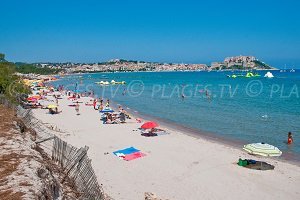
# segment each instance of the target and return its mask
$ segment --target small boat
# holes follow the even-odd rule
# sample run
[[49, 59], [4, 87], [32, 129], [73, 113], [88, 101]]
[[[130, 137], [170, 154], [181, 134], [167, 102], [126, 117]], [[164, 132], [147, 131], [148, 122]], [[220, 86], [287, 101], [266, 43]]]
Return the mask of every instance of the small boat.
[[117, 82], [113, 80], [112, 79], [111, 84], [126, 84], [126, 82], [125, 81]]
[[227, 77], [232, 78], [243, 77], [243, 75], [239, 74], [234, 74], [232, 75], [227, 75]]
[[281, 69], [280, 72], [286, 72], [286, 63], [284, 69]]
[[232, 78], [236, 78], [240, 77], [251, 78], [258, 77], [262, 76], [256, 73], [249, 72], [245, 75], [241, 75], [241, 74], [236, 75], [236, 74], [231, 75], [227, 75], [227, 77]]
[[291, 69], [290, 72], [294, 73], [296, 71], [293, 69]]
[[269, 78], [274, 78], [274, 75], [270, 72], [268, 71], [264, 76], [264, 77]]
[[256, 73], [248, 72], [245, 77], [248, 78], [256, 77], [260, 77], [260, 75]]
[[99, 82], [94, 82], [97, 84], [104, 85], [108, 85], [111, 84], [107, 81], [101, 81]]

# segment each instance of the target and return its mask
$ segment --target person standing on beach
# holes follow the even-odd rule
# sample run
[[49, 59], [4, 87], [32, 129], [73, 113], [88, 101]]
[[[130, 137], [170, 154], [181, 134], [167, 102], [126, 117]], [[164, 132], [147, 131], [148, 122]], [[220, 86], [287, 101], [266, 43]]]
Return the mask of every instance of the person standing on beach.
[[78, 116], [79, 114], [80, 116], [79, 112], [79, 103], [78, 100], [75, 106], [75, 110]]
[[56, 96], [55, 95], [56, 105], [58, 105], [58, 97]]
[[293, 143], [293, 137], [291, 132], [288, 133], [288, 137], [287, 144], [289, 145]]
[[100, 107], [99, 105], [98, 110], [101, 110], [99, 111], [103, 110], [103, 103], [100, 103]]
[[96, 110], [96, 107], [97, 101], [98, 100], [94, 99], [93, 104], [94, 110]]

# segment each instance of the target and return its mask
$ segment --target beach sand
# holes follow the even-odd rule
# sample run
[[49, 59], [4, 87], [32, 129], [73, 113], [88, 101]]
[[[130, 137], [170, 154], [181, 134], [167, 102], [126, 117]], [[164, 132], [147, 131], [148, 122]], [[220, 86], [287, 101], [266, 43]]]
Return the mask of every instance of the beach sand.
[[[92, 106], [80, 105], [80, 115], [76, 115], [75, 107], [68, 107], [71, 102], [64, 97], [59, 102], [59, 109], [64, 111], [57, 115], [47, 114], [47, 110], [34, 110], [35, 117], [61, 131], [55, 133], [64, 140], [75, 146], [80, 147], [89, 146], [88, 156], [92, 159], [92, 164], [98, 178], [99, 184], [103, 184], [104, 191], [116, 200], [139, 200], [144, 199], [144, 192], [152, 192], [162, 199], [183, 200], [214, 199], [273, 199], [299, 199], [300, 195], [300, 167], [279, 159], [262, 158], [251, 156], [239, 149], [204, 138], [198, 138], [187, 135], [180, 131], [169, 129], [170, 134], [156, 137], [142, 137], [140, 131], [133, 131], [142, 126], [133, 119], [124, 124], [103, 124], [100, 120], [100, 115]], [[265, 171], [252, 170], [241, 167], [236, 164], [239, 158], [249, 158], [265, 161], [275, 166], [275, 170]], [[111, 152], [132, 146], [140, 150], [147, 156], [131, 161], [125, 161], [120, 159]], [[80, 98], [84, 102], [89, 102], [90, 98]]]

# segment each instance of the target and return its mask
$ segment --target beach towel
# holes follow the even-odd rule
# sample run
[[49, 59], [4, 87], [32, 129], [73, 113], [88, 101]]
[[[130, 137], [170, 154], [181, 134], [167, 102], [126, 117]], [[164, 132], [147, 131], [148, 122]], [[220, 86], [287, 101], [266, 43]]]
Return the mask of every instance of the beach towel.
[[116, 156], [117, 154], [117, 153], [126, 155], [130, 154], [141, 151], [133, 147], [129, 147], [129, 148], [124, 149], [113, 152]]
[[124, 160], [129, 161], [142, 157], [146, 156], [146, 154], [140, 152], [136, 152], [131, 154], [125, 155]]
[[113, 152], [113, 154], [114, 154], [119, 158], [126, 161], [129, 161], [139, 158], [146, 156], [147, 155], [143, 153], [139, 150], [133, 147], [129, 147], [129, 148], [124, 149]]

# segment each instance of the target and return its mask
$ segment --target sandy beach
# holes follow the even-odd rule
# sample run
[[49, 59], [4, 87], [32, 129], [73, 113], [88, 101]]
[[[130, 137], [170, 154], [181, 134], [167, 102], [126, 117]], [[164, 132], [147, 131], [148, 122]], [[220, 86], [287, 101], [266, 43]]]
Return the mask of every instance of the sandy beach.
[[[59, 101], [59, 109], [62, 113], [54, 115], [48, 114], [48, 110], [40, 109], [33, 110], [34, 115], [49, 126], [53, 126], [62, 132], [52, 131], [64, 140], [77, 147], [89, 146], [88, 156], [92, 159], [92, 164], [98, 178], [99, 184], [103, 184], [104, 191], [116, 200], [139, 200], [144, 199], [144, 192], [152, 192], [162, 199], [183, 200], [214, 199], [298, 199], [300, 195], [299, 187], [300, 183], [300, 167], [277, 159], [263, 158], [252, 156], [241, 150], [228, 145], [219, 143], [202, 138], [196, 138], [179, 131], [162, 127], [171, 134], [154, 137], [143, 137], [138, 129], [142, 124], [133, 119], [129, 120], [124, 124], [105, 124], [101, 121], [99, 112], [93, 109], [93, 106], [86, 106], [85, 101], [90, 103], [91, 98], [87, 97], [81, 98], [80, 115], [76, 115], [75, 108], [67, 105], [71, 103], [64, 95]], [[274, 170], [266, 171], [252, 170], [241, 167], [236, 164], [239, 158], [245, 158], [265, 161], [275, 166]], [[140, 150], [147, 156], [130, 161], [124, 161], [115, 156], [112, 152], [132, 146]]]

